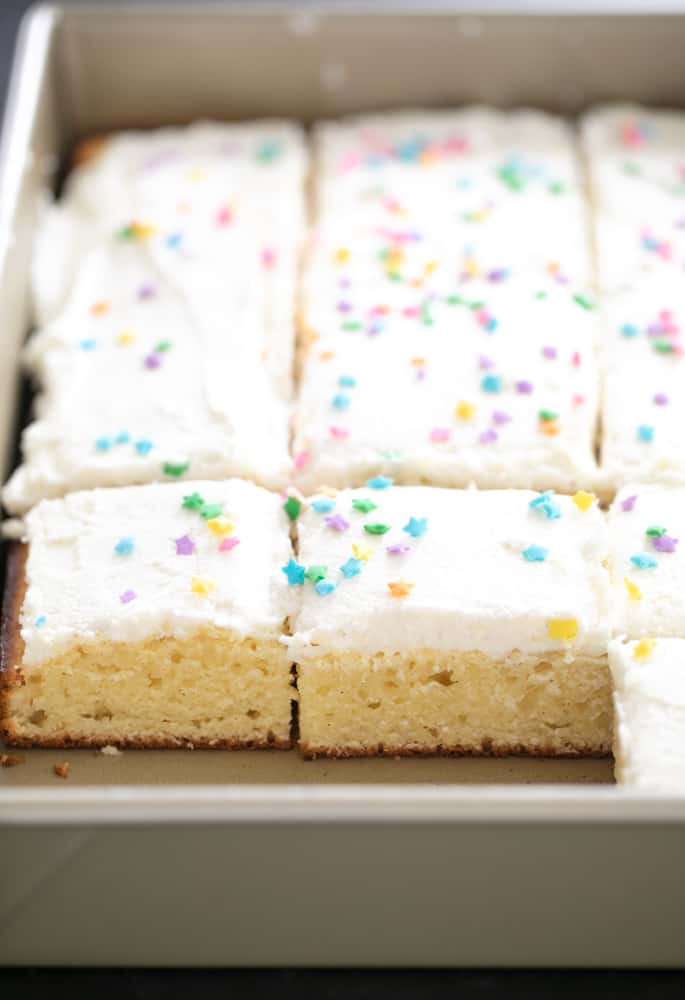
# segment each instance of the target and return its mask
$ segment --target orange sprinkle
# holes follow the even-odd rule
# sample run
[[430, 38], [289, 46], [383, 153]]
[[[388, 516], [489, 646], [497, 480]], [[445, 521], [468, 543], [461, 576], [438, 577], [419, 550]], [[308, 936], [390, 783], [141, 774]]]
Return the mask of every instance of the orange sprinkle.
[[559, 434], [561, 429], [559, 423], [555, 420], [551, 420], [547, 421], [542, 421], [539, 428], [542, 433], [552, 436], [555, 436]]
[[102, 315], [108, 312], [110, 308], [110, 302], [106, 300], [99, 300], [92, 304], [90, 310], [92, 315]]
[[391, 581], [387, 583], [390, 593], [393, 598], [403, 598], [409, 596], [415, 585], [416, 584], [401, 579], [396, 581]]

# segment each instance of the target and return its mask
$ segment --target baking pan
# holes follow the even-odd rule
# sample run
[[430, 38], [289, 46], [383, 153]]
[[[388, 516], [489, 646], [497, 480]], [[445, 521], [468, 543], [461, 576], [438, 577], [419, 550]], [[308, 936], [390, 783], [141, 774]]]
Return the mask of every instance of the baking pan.
[[[294, 752], [129, 752], [113, 757], [87, 751], [25, 751], [22, 765], [0, 770], [0, 962], [5, 964], [208, 965], [674, 966], [685, 964], [685, 867], [682, 860], [685, 800], [635, 795], [612, 785], [611, 761], [473, 760], [370, 760], [302, 762]], [[373, 6], [191, 6], [37, 7], [26, 18], [18, 43], [0, 154], [0, 460], [7, 473], [16, 443], [19, 348], [31, 324], [28, 283], [32, 239], [45, 190], [58, 183], [63, 157], [76, 138], [93, 131], [184, 122], [205, 116], [226, 119], [284, 115], [308, 120], [347, 112], [415, 105], [447, 106], [476, 101], [505, 106], [531, 104], [572, 115], [597, 100], [626, 99], [685, 107], [685, 19], [674, 5], [623, 4], [618, 14], [605, 5], [561, 5], [563, 11], [517, 14], [501, 5], [378, 8]], [[53, 764], [70, 762], [67, 780], [54, 776]]]

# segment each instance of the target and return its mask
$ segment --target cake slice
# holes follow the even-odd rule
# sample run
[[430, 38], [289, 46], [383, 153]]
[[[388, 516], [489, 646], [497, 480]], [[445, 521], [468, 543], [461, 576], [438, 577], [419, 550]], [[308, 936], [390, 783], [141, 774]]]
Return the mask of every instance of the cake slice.
[[3, 621], [0, 728], [10, 744], [55, 746], [228, 747], [289, 747], [292, 702], [290, 658], [279, 639], [294, 599], [282, 581], [281, 568], [291, 557], [287, 518], [280, 497], [241, 480], [223, 482], [194, 482], [75, 493], [63, 499], [39, 503], [26, 517], [23, 541], [12, 549]]
[[672, 488], [639, 483], [626, 486], [617, 494], [609, 513], [609, 554], [612, 579], [612, 624], [616, 635], [636, 639], [643, 637], [685, 637], [685, 488]]
[[609, 647], [609, 661], [614, 684], [615, 723], [614, 728], [614, 750], [616, 779], [621, 784], [639, 790], [685, 794], [685, 638], [642, 639], [635, 641], [613, 640]]
[[322, 485], [361, 486], [370, 476], [383, 472], [401, 483], [464, 487], [474, 482], [480, 487], [553, 488], [570, 493], [594, 481], [599, 374], [596, 352], [596, 315], [590, 301], [559, 287], [547, 293], [521, 282], [497, 283], [475, 282], [449, 295], [430, 296], [416, 289], [405, 307], [368, 308], [372, 299], [348, 290], [344, 301], [350, 309], [342, 314], [335, 309], [316, 311], [301, 358], [300, 393], [295, 412], [293, 447], [297, 459], [297, 484], [308, 493]]
[[580, 492], [574, 498], [521, 491], [452, 491], [435, 488], [392, 486], [387, 478], [374, 477], [364, 489], [312, 496], [298, 521], [299, 548], [288, 577], [301, 594], [288, 645], [297, 664], [300, 705], [300, 746], [306, 757], [428, 753], [521, 753], [545, 755], [608, 754], [611, 737], [611, 696], [606, 654], [609, 592], [604, 519], [592, 495]]

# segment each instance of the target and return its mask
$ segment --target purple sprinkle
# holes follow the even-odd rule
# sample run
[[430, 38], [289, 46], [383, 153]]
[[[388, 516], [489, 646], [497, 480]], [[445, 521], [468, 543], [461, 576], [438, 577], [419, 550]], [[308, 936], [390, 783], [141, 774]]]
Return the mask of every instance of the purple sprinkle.
[[338, 283], [339, 287], [344, 288], [348, 288], [351, 286], [351, 282], [349, 278], [341, 278]]
[[352, 304], [347, 301], [340, 301], [337, 305], [338, 311], [344, 313], [348, 313], [352, 308]]
[[348, 529], [350, 525], [341, 513], [335, 513], [326, 517], [325, 520], [329, 527], [337, 531], [344, 531]]
[[479, 357], [479, 368], [482, 370], [487, 370], [491, 369], [494, 365], [493, 360], [486, 356], [481, 354]]
[[137, 597], [135, 591], [129, 589], [123, 592], [120, 596], [120, 602], [126, 604], [133, 600]]
[[418, 380], [422, 380], [425, 379], [427, 373], [425, 367], [419, 367], [416, 371], [416, 375]]
[[526, 380], [520, 380], [515, 383], [516, 391], [520, 394], [529, 394], [533, 392], [533, 385], [530, 381]]
[[479, 441], [484, 444], [496, 442], [498, 438], [497, 432], [494, 429], [490, 428], [482, 432], [479, 436]]
[[655, 549], [660, 552], [673, 553], [675, 550], [678, 543], [678, 539], [667, 535], [668, 534], [661, 534], [663, 535], [653, 537], [652, 541]]
[[551, 360], [557, 358], [557, 349], [552, 346], [544, 346], [542, 352], [544, 357]]
[[499, 410], [495, 410], [492, 414], [492, 419], [495, 424], [500, 425], [508, 423], [511, 419], [510, 415], [504, 411]]
[[655, 394], [653, 398], [653, 402], [657, 405], [662, 406], [667, 405], [669, 401], [668, 396], [664, 393], [660, 392]]
[[143, 284], [139, 289], [137, 295], [138, 299], [142, 300], [146, 300], [154, 297], [156, 293], [153, 284]]
[[176, 550], [176, 555], [192, 555], [195, 551], [195, 544], [191, 538], [186, 534], [175, 540]]
[[162, 360], [159, 354], [155, 353], [152, 353], [144, 359], [144, 364], [147, 369], [152, 370], [158, 369], [161, 366]]
[[637, 499], [637, 495], [633, 495], [625, 499], [621, 502], [621, 507], [623, 512], [629, 512], [633, 510]]
[[395, 543], [386, 547], [386, 552], [393, 554], [404, 554], [410, 550], [410, 546], [402, 542], [398, 542], [400, 543]]

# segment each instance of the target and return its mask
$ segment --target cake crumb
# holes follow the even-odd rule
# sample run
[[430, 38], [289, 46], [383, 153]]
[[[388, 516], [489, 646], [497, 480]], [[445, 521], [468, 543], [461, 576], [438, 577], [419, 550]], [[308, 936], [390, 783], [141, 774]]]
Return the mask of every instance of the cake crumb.
[[113, 745], [109, 744], [102, 747], [99, 752], [101, 755], [110, 756], [117, 756], [122, 755], [122, 751]]
[[25, 763], [25, 758], [19, 755], [5, 754], [0, 754], [0, 767], [7, 768], [13, 767]]
[[68, 762], [64, 762], [60, 764], [55, 764], [53, 767], [53, 771], [55, 775], [63, 779], [67, 778], [69, 773], [70, 765]]

